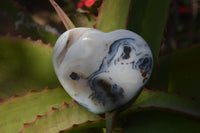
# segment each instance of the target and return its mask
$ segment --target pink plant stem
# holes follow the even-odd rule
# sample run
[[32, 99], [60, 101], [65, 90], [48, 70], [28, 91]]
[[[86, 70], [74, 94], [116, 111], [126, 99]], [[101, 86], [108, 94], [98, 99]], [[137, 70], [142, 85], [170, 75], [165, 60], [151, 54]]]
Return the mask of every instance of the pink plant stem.
[[114, 112], [106, 112], [106, 133], [112, 133], [113, 126], [114, 122], [114, 119], [116, 115], [117, 111], [112, 111]]
[[75, 26], [68, 16], [67, 17], [67, 13], [66, 15], [65, 13], [57, 3], [53, 0], [49, 0], [52, 5], [55, 9], [62, 21], [67, 30], [69, 30], [73, 28], [75, 28]]

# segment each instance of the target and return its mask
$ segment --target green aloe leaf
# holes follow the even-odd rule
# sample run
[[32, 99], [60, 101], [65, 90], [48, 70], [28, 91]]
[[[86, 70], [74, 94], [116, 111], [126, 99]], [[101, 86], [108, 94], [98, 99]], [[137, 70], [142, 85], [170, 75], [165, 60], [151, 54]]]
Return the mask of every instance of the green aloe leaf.
[[[31, 121], [26, 121], [30, 124], [25, 124], [24, 128], [20, 131], [27, 132], [50, 132], [50, 130], [53, 132], [57, 132], [61, 130], [65, 130], [63, 132], [79, 131], [79, 129], [85, 129], [97, 127], [92, 130], [99, 130], [103, 127], [105, 122], [101, 120], [99, 116], [89, 112], [85, 109], [76, 103], [73, 103], [69, 105], [65, 104], [57, 109], [52, 108], [50, 112], [46, 113], [45, 115], [39, 116], [33, 121], [33, 116]], [[170, 112], [171, 111], [176, 112], [180, 114], [188, 114], [183, 117], [187, 117], [192, 120], [190, 122], [196, 123], [195, 117], [200, 118], [200, 107], [199, 103], [195, 102], [194, 100], [190, 99], [177, 95], [165, 92], [157, 91], [152, 91], [144, 89], [141, 94], [133, 105], [127, 110], [120, 114], [120, 117], [124, 118], [123, 117], [134, 114], [138, 112], [145, 111], [145, 113], [148, 113], [148, 110], [153, 110], [158, 109], [161, 111], [158, 114], [164, 111]], [[48, 104], [49, 99], [56, 100], [53, 98], [63, 92], [59, 92], [60, 88], [56, 89], [52, 89], [56, 91], [52, 93], [52, 90], [49, 90], [49, 94], [51, 91], [51, 96], [46, 93], [48, 97], [38, 96], [35, 92], [35, 96], [31, 96], [32, 93], [23, 97], [19, 97], [4, 103], [3, 104], [7, 103], [7, 107], [11, 108], [10, 112], [14, 112], [11, 110], [17, 108], [24, 111], [19, 112], [26, 118], [24, 114], [26, 114], [26, 109], [21, 108], [22, 105], [27, 108], [30, 108], [32, 104], [36, 104], [36, 103], [40, 104], [41, 111], [43, 106], [47, 104], [41, 102], [47, 102]], [[14, 102], [20, 98], [22, 98], [21, 101], [29, 101], [30, 103], [20, 105], [19, 107], [15, 104], [16, 106], [10, 107], [11, 104], [7, 102]], [[6, 109], [1, 106], [2, 112], [3, 112], [1, 118], [9, 119], [5, 113], [10, 113], [5, 111]], [[25, 98], [33, 99], [36, 95], [40, 102], [34, 101], [26, 100]], [[39, 110], [37, 106], [33, 106], [31, 110]], [[63, 96], [58, 96], [64, 98], [65, 98], [66, 93], [63, 93]], [[89, 122], [88, 120], [94, 121], [99, 120], [96, 122]], [[124, 123], [120, 119], [119, 123]], [[72, 124], [80, 124], [77, 126]], [[18, 118], [13, 118], [14, 121]], [[36, 114], [42, 114], [37, 112], [36, 112]], [[154, 119], [151, 120], [155, 123]], [[16, 117], [16, 114], [12, 115]], [[18, 117], [22, 115], [17, 115]], [[39, 98], [43, 97], [43, 99]], [[7, 124], [10, 126], [12, 125]]]
[[103, 127], [105, 127], [105, 120], [103, 119], [98, 119], [100, 120], [92, 121], [87, 121], [83, 123], [79, 124], [75, 124], [71, 127], [63, 130], [58, 133], [87, 133], [91, 132], [98, 133], [103, 133]]
[[18, 94], [23, 94], [27, 92], [31, 89], [39, 90], [48, 86], [51, 87], [56, 87], [59, 85], [59, 81], [57, 79], [56, 75], [55, 75], [52, 63], [52, 54], [53, 48], [48, 45], [42, 44], [42, 42], [40, 41], [34, 42], [29, 39], [21, 39], [10, 37], [0, 37], [0, 97], [2, 98], [6, 98], [10, 97], [15, 94], [20, 95]]
[[127, 20], [129, 11], [130, 1], [132, 0], [104, 0], [101, 6], [99, 14], [97, 21], [96, 28], [100, 30], [105, 32], [109, 32], [118, 29], [126, 29]]
[[131, 110], [135, 111], [134, 110], [142, 108], [156, 108], [161, 109], [174, 111], [185, 114], [200, 118], [200, 104], [192, 99], [176, 94], [169, 93], [161, 91], [156, 91], [144, 89], [132, 106], [129, 108], [129, 112]]
[[200, 119], [200, 104], [192, 99], [187, 98], [179, 95], [160, 91], [156, 91], [148, 90], [144, 89], [141, 94], [133, 105], [127, 110], [121, 113], [121, 117], [117, 120], [123, 123], [122, 128], [124, 132], [125, 133], [154, 133], [155, 131], [158, 133], [178, 133], [176, 132], [186, 133], [190, 132], [197, 133], [200, 131], [200, 125], [199, 127], [200, 122], [199, 117]]
[[179, 50], [174, 53], [167, 56], [161, 58], [160, 61], [160, 66], [158, 69], [158, 73], [157, 81], [155, 84], [156, 88], [160, 88], [159, 89], [163, 88], [167, 89], [172, 92], [178, 92], [186, 96], [190, 96], [195, 98], [199, 100], [200, 102], [200, 95], [199, 97], [200, 92], [199, 85], [200, 78], [199, 74], [200, 62], [199, 58], [200, 54], [200, 45], [196, 45], [190, 47], [186, 49]]
[[161, 41], [162, 41], [162, 38], [168, 14], [168, 10], [171, 0], [133, 0], [132, 3], [128, 24], [128, 29], [129, 29], [137, 33], [143, 37], [147, 42], [149, 44], [154, 56], [154, 60], [155, 64], [157, 63], [157, 59], [159, 54]]
[[62, 87], [61, 88], [47, 89], [47, 88], [40, 91], [33, 91], [33, 90], [28, 93], [24, 95], [19, 96], [15, 96], [0, 103], [0, 131], [6, 133], [15, 133], [20, 131], [23, 127], [23, 123], [28, 123], [34, 121], [35, 117], [38, 115], [42, 115], [48, 112], [53, 107], [60, 107], [63, 103], [64, 101], [68, 103], [72, 101], [71, 97], [69, 97]]
[[46, 132], [51, 133], [59, 132], [61, 130], [65, 130], [63, 129], [69, 128], [74, 124], [79, 124], [89, 120], [91, 121], [101, 119], [100, 116], [99, 116], [88, 111], [77, 103], [74, 102], [70, 104], [64, 104], [61, 107], [52, 109], [51, 111], [46, 114], [42, 116], [37, 117], [32, 123], [26, 124], [25, 123], [23, 130], [22, 128], [21, 132], [26, 133], [33, 133], [37, 132], [38, 133], [42, 133]]
[[[200, 117], [200, 104], [192, 99], [187, 98], [179, 95], [161, 91], [155, 91], [144, 89], [141, 94], [135, 102], [130, 108], [118, 115], [117, 120], [118, 125], [118, 129], [122, 129], [126, 132], [124, 133], [135, 132], [153, 132], [157, 131], [161, 133], [163, 129], [168, 128], [170, 128], [163, 132], [179, 132], [183, 131], [188, 132], [190, 129], [195, 132], [199, 131], [200, 127], [198, 126], [200, 123], [199, 119]], [[90, 126], [98, 128], [102, 128], [101, 124], [97, 123], [100, 121], [96, 122], [93, 122], [89, 123], [81, 124], [81, 126], [75, 126], [71, 128], [66, 130], [66, 133], [70, 132], [71, 131], [77, 131], [77, 132], [82, 129], [87, 129], [89, 125]], [[176, 128], [176, 124], [177, 122], [178, 127]], [[106, 121], [102, 121], [103, 124]], [[182, 127], [181, 125], [187, 125]]]
[[182, 114], [179, 114], [174, 112], [155, 110], [142, 110], [144, 111], [136, 112], [135, 113], [124, 117], [124, 120], [123, 133], [168, 133], [199, 133], [200, 129], [199, 123], [200, 125], [200, 120], [198, 119], [192, 118]]
[[[199, 120], [196, 119], [200, 117], [200, 104], [192, 99], [186, 98], [179, 95], [160, 91], [156, 91], [148, 90], [144, 89], [141, 94], [133, 105], [127, 110], [118, 115], [117, 121], [118, 125], [121, 125], [119, 129], [122, 127], [128, 132], [133, 131], [130, 125], [134, 127], [137, 132], [144, 131], [140, 129], [141, 125], [133, 126], [132, 123], [137, 123], [137, 119], [140, 119], [140, 117], [136, 117], [134, 120], [135, 115], [139, 114], [142, 120], [139, 122], [152, 122], [152, 129], [149, 129], [149, 131], [155, 131], [157, 127], [155, 123], [160, 123], [161, 127], [165, 126], [165, 123], [167, 127], [170, 120], [177, 122], [182, 121], [177, 130], [174, 130], [175, 127], [166, 131], [172, 131], [174, 132], [180, 130], [180, 125], [183, 123], [189, 124], [188, 127], [193, 124], [194, 131], [198, 129], [197, 124], [199, 124]], [[65, 133], [76, 132], [85, 131], [85, 132], [93, 130], [94, 131], [99, 131], [105, 126], [105, 122], [102, 118], [98, 120], [99, 117], [94, 116], [95, 119], [83, 118], [88, 115], [93, 115], [84, 109], [84, 108], [77, 104], [73, 104], [68, 107], [64, 106], [58, 109], [54, 109], [45, 115], [37, 118], [34, 122], [25, 125], [24, 129], [21, 131], [28, 132], [45, 132], [51, 130], [54, 132], [58, 132], [59, 130], [63, 130], [59, 132], [67, 132]], [[130, 123], [124, 124], [130, 117]], [[61, 126], [57, 125], [62, 120]], [[48, 125], [43, 125], [48, 122]], [[71, 114], [70, 116], [65, 114]], [[147, 115], [149, 117], [143, 117]], [[123, 121], [125, 117], [126, 121]], [[95, 120], [93, 121], [87, 121], [89, 120]], [[145, 120], [148, 118], [149, 120]], [[162, 117], [160, 116], [165, 115]], [[146, 127], [150, 128], [149, 126]], [[158, 114], [158, 116], [155, 115]], [[155, 119], [152, 118], [155, 117]]]

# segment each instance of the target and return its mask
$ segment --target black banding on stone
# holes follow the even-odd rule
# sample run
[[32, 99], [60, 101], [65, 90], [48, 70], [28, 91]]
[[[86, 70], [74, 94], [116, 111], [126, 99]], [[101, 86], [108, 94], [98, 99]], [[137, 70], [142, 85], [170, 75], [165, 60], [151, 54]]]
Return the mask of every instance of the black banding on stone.
[[124, 46], [123, 52], [122, 55], [121, 55], [123, 59], [129, 59], [130, 57], [131, 49], [132, 48], [128, 46]]
[[70, 75], [70, 78], [73, 80], [78, 80], [82, 77], [80, 75], [74, 72], [73, 71]]
[[136, 68], [138, 68], [143, 72], [147, 72], [151, 70], [152, 66], [152, 58], [150, 57], [142, 57], [144, 58], [140, 58], [137, 62], [136, 64]]
[[[104, 79], [102, 79], [98, 76], [101, 74], [107, 72], [107, 71], [110, 66], [111, 62], [113, 62], [116, 66], [116, 61], [115, 57], [118, 50], [120, 46], [123, 46], [123, 53], [121, 54], [121, 58], [124, 59], [129, 59], [130, 57], [130, 53], [135, 49], [133, 45], [135, 40], [131, 38], [123, 38], [125, 39], [120, 39], [115, 41], [110, 47], [108, 53], [108, 54], [103, 60], [101, 65], [98, 70], [91, 75], [88, 79], [88, 83], [90, 87], [93, 92], [89, 97], [90, 98], [94, 101], [97, 102], [101, 103], [104, 105], [108, 102], [115, 103], [119, 101], [124, 97], [124, 93], [123, 88], [116, 84]], [[119, 60], [120, 57], [116, 59]], [[123, 61], [122, 63], [124, 64]]]
[[123, 88], [122, 88], [115, 84], [111, 84], [111, 83], [103, 79], [99, 78], [95, 78], [94, 80], [93, 78], [93, 83], [89, 85], [93, 88], [95, 88], [95, 91], [88, 97], [90, 98], [94, 101], [100, 103], [102, 103], [104, 105], [109, 101], [110, 101], [114, 103], [125, 96], [123, 94], [123, 91], [124, 93]]

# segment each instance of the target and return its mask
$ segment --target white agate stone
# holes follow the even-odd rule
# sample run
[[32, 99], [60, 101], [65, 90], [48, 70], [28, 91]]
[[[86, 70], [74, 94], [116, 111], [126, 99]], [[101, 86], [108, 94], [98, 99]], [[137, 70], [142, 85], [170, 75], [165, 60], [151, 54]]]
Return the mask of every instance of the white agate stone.
[[53, 64], [57, 75], [59, 80], [64, 88], [69, 94], [75, 100], [90, 111], [94, 113], [100, 114], [105, 112], [110, 111], [126, 103], [136, 96], [137, 96], [149, 78], [152, 71], [153, 63], [153, 59], [151, 51], [148, 45], [142, 37], [133, 32], [126, 30], [117, 30], [109, 33], [105, 33], [95, 29], [87, 28], [77, 28], [64, 32], [58, 39], [55, 45], [53, 52]]

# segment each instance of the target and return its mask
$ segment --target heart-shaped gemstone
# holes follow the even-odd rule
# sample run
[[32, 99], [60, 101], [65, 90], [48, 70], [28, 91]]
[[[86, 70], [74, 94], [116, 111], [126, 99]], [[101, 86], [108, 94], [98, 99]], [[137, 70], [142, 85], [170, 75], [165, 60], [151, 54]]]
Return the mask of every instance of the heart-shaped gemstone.
[[95, 29], [87, 28], [76, 28], [65, 32], [60, 36], [55, 45], [53, 52], [53, 64], [57, 75], [59, 80], [64, 88], [69, 94], [75, 100], [90, 111], [94, 113], [100, 114], [109, 111], [111, 111], [123, 105], [129, 101], [133, 98], [136, 97], [149, 78], [152, 71], [153, 63], [153, 59], [151, 51], [148, 45], [142, 37], [133, 32], [126, 30], [117, 30], [109, 33], [105, 33]]

